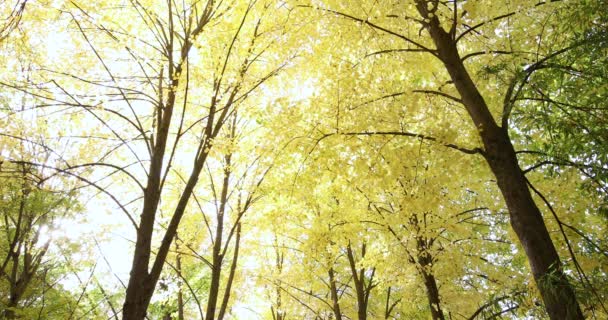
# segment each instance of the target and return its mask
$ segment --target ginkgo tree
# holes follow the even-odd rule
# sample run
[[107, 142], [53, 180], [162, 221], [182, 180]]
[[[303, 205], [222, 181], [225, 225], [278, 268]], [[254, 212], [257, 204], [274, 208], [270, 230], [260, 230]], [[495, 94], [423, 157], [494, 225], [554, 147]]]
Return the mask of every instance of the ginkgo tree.
[[[500, 208], [490, 181], [480, 180], [466, 184], [450, 176], [461, 174], [460, 170], [473, 174], [469, 168], [476, 160], [420, 141], [414, 142], [377, 137], [366, 139], [326, 140], [312, 153], [304, 168], [294, 169], [298, 186], [277, 196], [271, 218], [287, 216], [293, 226], [281, 229], [276, 235], [282, 245], [275, 248], [285, 261], [295, 260], [297, 266], [280, 266], [279, 274], [272, 275], [284, 308], [287, 301], [305, 306], [303, 310], [288, 307], [287, 314], [305, 314], [309, 311], [318, 316], [329, 313], [335, 317], [378, 318], [384, 312], [385, 318], [404, 316], [410, 318], [431, 316], [436, 320], [458, 315], [474, 318], [483, 315], [530, 314], [534, 308], [534, 296], [525, 294], [527, 278], [519, 276], [523, 266], [513, 261], [511, 249], [513, 245], [505, 229], [506, 214], [491, 213]], [[440, 169], [455, 159], [460, 159], [462, 166], [449, 172]], [[399, 303], [398, 297], [404, 295], [418, 303]], [[310, 277], [302, 280], [300, 268], [311, 272]], [[303, 192], [298, 188], [314, 189], [313, 195]], [[411, 155], [404, 161], [397, 153]], [[440, 194], [432, 200], [425, 195]], [[358, 150], [347, 154], [347, 149]]]
[[[186, 319], [266, 318], [365, 319], [461, 319], [528, 318], [574, 319], [606, 317], [608, 260], [606, 234], [607, 171], [606, 166], [607, 11], [603, 1], [450, 0], [366, 1], [333, 0], [51, 1], [15, 0], [1, 7], [0, 38], [0, 162], [23, 177], [57, 181], [52, 193], [28, 187], [14, 175], [2, 190], [6, 204], [2, 253], [16, 254], [15, 203], [48, 205], [54, 199], [63, 206], [93, 198], [85, 208], [90, 218], [111, 211], [114, 223], [133, 228], [127, 236], [114, 229], [103, 238], [124, 236], [131, 246], [129, 279], [111, 270], [118, 251], [78, 265], [79, 257], [92, 255], [98, 239], [80, 239], [84, 244], [62, 252], [66, 264], [52, 270], [55, 292], [28, 291], [27, 302], [40, 307], [38, 317], [143, 318]], [[13, 267], [36, 282], [39, 263]], [[75, 225], [69, 218], [54, 226], [65, 234]], [[48, 156], [40, 157], [16, 146], [24, 142]], [[2, 267], [6, 279], [16, 280], [7, 261]], [[26, 245], [31, 255], [45, 256], [38, 246]], [[1, 285], [17, 293], [17, 282]], [[106, 264], [110, 275], [96, 266]]]
[[[233, 4], [213, 1], [175, 4], [172, 0], [165, 3], [143, 3], [134, 1], [120, 9], [104, 3], [66, 3], [54, 12], [70, 24], [70, 31], [77, 35], [74, 40], [84, 47], [73, 59], [87, 61], [90, 72], [82, 76], [72, 69], [45, 68], [49, 86], [24, 88], [13, 84], [14, 89], [25, 91], [41, 99], [41, 103], [67, 106], [82, 115], [79, 120], [99, 127], [99, 135], [112, 143], [97, 146], [102, 152], [87, 163], [70, 164], [57, 170], [64, 172], [83, 167], [98, 168], [96, 179], [122, 179], [129, 190], [139, 190], [140, 195], [130, 194], [125, 197], [98, 181], [90, 183], [113, 200], [125, 214], [136, 231], [135, 251], [122, 314], [124, 319], [143, 319], [179, 224], [213, 145], [224, 124], [239, 105], [243, 105], [260, 85], [275, 75], [290, 59], [289, 53], [266, 58], [266, 52], [280, 39], [281, 29], [272, 3], [253, 2]], [[181, 175], [186, 182], [171, 209], [171, 217], [153, 257], [152, 250], [158, 212], [165, 186]], [[176, 174], [176, 161], [191, 163]], [[121, 19], [130, 19], [129, 23], [114, 19], [113, 12], [120, 12]], [[92, 98], [81, 89], [97, 93]], [[132, 211], [141, 211], [138, 219]], [[89, 136], [91, 144], [97, 137]], [[123, 152], [131, 153], [130, 160]], [[126, 157], [126, 163], [119, 162]]]
[[[375, 123], [344, 120], [344, 113], [332, 115], [336, 124], [319, 130], [324, 135], [387, 135], [426, 139], [463, 152], [483, 157], [493, 174], [509, 211], [511, 224], [525, 252], [548, 313], [552, 319], [581, 319], [583, 315], [540, 211], [518, 159], [517, 142], [509, 136], [520, 127], [510, 119], [512, 114], [520, 108], [520, 94], [527, 87], [530, 77], [540, 70], [553, 67], [555, 57], [584, 46], [588, 50], [605, 45], [605, 37], [592, 31], [602, 21], [592, 14], [582, 20], [559, 19], [574, 11], [589, 12], [585, 4], [510, 2], [504, 5], [481, 1], [446, 2], [421, 0], [396, 4], [387, 2], [351, 3], [347, 1], [301, 3], [302, 10], [314, 11], [321, 17], [330, 34], [332, 55], [344, 55], [336, 68], [350, 69], [352, 76], [339, 76], [334, 84], [363, 97], [377, 93], [366, 101], [377, 101], [389, 98], [399, 98], [405, 106], [400, 118], [384, 123], [382, 115], [373, 119]], [[435, 135], [431, 135], [437, 123], [429, 123], [431, 118], [444, 118], [449, 115], [454, 118], [441, 124], [448, 126]], [[333, 34], [347, 34], [359, 33], [358, 41], [347, 40], [336, 45]], [[366, 102], [348, 105], [347, 97], [334, 103], [334, 107], [352, 110]], [[569, 28], [565, 21], [576, 24], [581, 37], [562, 31]], [[505, 77], [497, 79], [491, 75], [504, 69], [515, 70], [510, 75], [500, 74]], [[415, 63], [425, 68], [412, 68]], [[590, 5], [601, 9], [600, 3]], [[366, 79], [377, 79], [366, 83]]]
[[[86, 31], [86, 23], [104, 32], [107, 40], [117, 42], [119, 46], [123, 46], [117, 32], [112, 31], [119, 21], [97, 22], [89, 14], [93, 8], [75, 6], [75, 11], [85, 18], [74, 17], [74, 23], [109, 79], [115, 83], [110, 86], [110, 95], [118, 94], [122, 104], [115, 107], [99, 106], [100, 112], [107, 112], [118, 121], [122, 120], [134, 130], [132, 134], [101, 119], [108, 132], [122, 142], [120, 148], [130, 149], [144, 175], [143, 183], [123, 166], [111, 165], [131, 179], [141, 190], [141, 213], [138, 220], [123, 206], [137, 231], [133, 261], [123, 309], [123, 319], [143, 319], [177, 230], [213, 145], [224, 124], [240, 105], [247, 101], [252, 92], [281, 69], [286, 62], [278, 60], [261, 62], [266, 51], [276, 39], [268, 36], [274, 31], [268, 20], [269, 4], [252, 2], [232, 5], [212, 1], [178, 5], [170, 1], [159, 6], [133, 2], [128, 5], [130, 14], [145, 27], [142, 31], [147, 35], [134, 35], [136, 39], [157, 53], [151, 63], [142, 63], [141, 59], [152, 59], [125, 45], [124, 52], [132, 57], [129, 72], [137, 72], [149, 89], [137, 89], [138, 77], [129, 76], [127, 84], [120, 83], [121, 71], [114, 71], [116, 67], [109, 63], [106, 48], [98, 49], [95, 43], [96, 39]], [[155, 223], [164, 188], [175, 177], [173, 162], [185, 160], [182, 152], [188, 152], [191, 164], [185, 168], [183, 176], [185, 183], [171, 209], [171, 215], [154, 257], [152, 255], [152, 244], [156, 227]], [[85, 110], [90, 109], [66, 90], [66, 94]], [[145, 150], [148, 156], [142, 159], [134, 149]], [[207, 318], [214, 318], [213, 306], [207, 314]]]

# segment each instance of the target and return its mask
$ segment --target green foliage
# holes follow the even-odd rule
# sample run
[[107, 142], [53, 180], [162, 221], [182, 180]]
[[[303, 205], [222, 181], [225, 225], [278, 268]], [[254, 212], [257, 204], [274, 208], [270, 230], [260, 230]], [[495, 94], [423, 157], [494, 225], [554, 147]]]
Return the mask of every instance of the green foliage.
[[0, 308], [3, 315], [8, 318], [15, 316], [19, 318], [28, 318], [43, 317], [49, 319], [62, 319], [70, 312], [70, 305], [75, 298], [57, 281], [65, 277], [63, 258], [54, 251], [65, 244], [52, 242], [62, 240], [54, 238], [54, 232], [62, 221], [69, 218], [81, 209], [74, 193], [70, 194], [48, 189], [34, 169], [26, 165], [4, 165], [0, 174], [0, 229], [2, 233], [0, 240], [0, 289]]

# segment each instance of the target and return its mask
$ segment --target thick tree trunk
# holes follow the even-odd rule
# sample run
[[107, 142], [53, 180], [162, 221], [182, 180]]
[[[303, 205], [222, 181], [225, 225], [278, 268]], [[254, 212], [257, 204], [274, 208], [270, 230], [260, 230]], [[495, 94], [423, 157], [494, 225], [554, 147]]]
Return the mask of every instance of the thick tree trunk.
[[15, 300], [11, 297], [10, 301], [3, 313], [4, 315], [4, 319], [15, 319], [15, 313], [14, 308], [16, 308], [18, 304], [17, 305], [17, 301], [13, 301]]
[[542, 216], [532, 197], [517, 159], [513, 145], [508, 136], [508, 128], [499, 128], [486, 103], [469, 75], [460, 58], [454, 37], [442, 28], [437, 17], [431, 12], [426, 1], [417, 0], [417, 7], [422, 16], [429, 22], [425, 24], [436, 46], [438, 56], [444, 64], [471, 118], [478, 129], [484, 145], [484, 156], [494, 174], [509, 211], [511, 224], [528, 258], [532, 272], [548, 313], [551, 319], [584, 319], [577, 302], [575, 294], [562, 269], [560, 260], [546, 227]]
[[426, 289], [427, 297], [433, 320], [445, 320], [444, 314], [441, 308], [440, 296], [438, 286], [435, 278], [433, 273], [431, 269], [432, 265], [432, 258], [426, 250], [429, 250], [424, 247], [423, 251], [418, 251], [418, 262], [420, 267], [420, 271], [423, 278], [424, 284]]
[[147, 237], [141, 234], [141, 227], [138, 231], [133, 263], [126, 292], [125, 301], [123, 307], [123, 320], [140, 320], [145, 319], [147, 307], [151, 298], [152, 293], [148, 285], [150, 283], [148, 279], [148, 269], [150, 246], [150, 240], [146, 241], [142, 239]]
[[[502, 193], [509, 210], [511, 225], [518, 237], [527, 255], [532, 272], [551, 319], [580, 319], [584, 318], [576, 300], [576, 296], [561, 267], [560, 259], [551, 239], [542, 216], [531, 195], [522, 171], [518, 165], [515, 151], [505, 131], [500, 138], [491, 146], [486, 144], [487, 160], [496, 177], [498, 185]], [[484, 137], [484, 141], [489, 139]]]
[[153, 286], [150, 290], [150, 281], [146, 280], [148, 279], [147, 266], [145, 272], [142, 272], [141, 267], [136, 270], [134, 266], [130, 275], [130, 279], [127, 288], [125, 300], [123, 307], [123, 320], [143, 320], [146, 316], [147, 310], [154, 288]]
[[424, 282], [426, 288], [427, 296], [432, 317], [433, 320], [445, 320], [443, 312], [441, 309], [439, 293], [438, 288], [435, 277], [432, 273], [428, 273], [423, 271], [422, 273]]

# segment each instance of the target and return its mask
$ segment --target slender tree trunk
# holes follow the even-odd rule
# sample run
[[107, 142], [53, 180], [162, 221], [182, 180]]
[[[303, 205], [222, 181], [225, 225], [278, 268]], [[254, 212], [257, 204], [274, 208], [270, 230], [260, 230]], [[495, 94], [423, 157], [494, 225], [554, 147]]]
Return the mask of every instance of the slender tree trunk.
[[[32, 279], [38, 270], [40, 264], [48, 249], [50, 242], [48, 242], [36, 253], [32, 255], [31, 250], [34, 245], [38, 243], [39, 230], [35, 231], [33, 239], [26, 239], [27, 234], [34, 230], [34, 223], [32, 213], [26, 209], [26, 204], [31, 190], [27, 182], [27, 171], [24, 165], [22, 172], [22, 176], [21, 195], [19, 205], [19, 210], [14, 237], [10, 244], [8, 253], [0, 272], [5, 275], [9, 283], [9, 300], [2, 315], [7, 319], [15, 319], [16, 315], [14, 309], [18, 307], [23, 296], [30, 285]], [[5, 273], [6, 268], [10, 265], [10, 274]]]
[[175, 41], [176, 30], [173, 20], [174, 15], [172, 1], [168, 1], [168, 18], [166, 51], [168, 56], [167, 70], [169, 80], [167, 84], [169, 89], [165, 96], [163, 92], [164, 83], [163, 66], [159, 74], [158, 101], [156, 106], [154, 136], [148, 140], [152, 148], [147, 182], [143, 195], [143, 206], [140, 217], [140, 222], [137, 228], [136, 242], [131, 270], [123, 307], [123, 320], [143, 320], [146, 316], [146, 311], [153, 294], [171, 244], [174, 238], [190, 197], [198, 181], [198, 177], [206, 160], [210, 147], [210, 141], [214, 138], [221, 127], [221, 118], [214, 127], [216, 108], [215, 102], [211, 104], [204, 133], [204, 137], [199, 144], [199, 152], [194, 160], [194, 166], [183, 190], [162, 240], [155, 259], [151, 266], [151, 247], [156, 214], [159, 205], [162, 189], [162, 183], [164, 175], [163, 169], [175, 104], [177, 100], [177, 90], [180, 86], [180, 78], [194, 40], [202, 31], [204, 26], [208, 23], [214, 1], [209, 1], [207, 6], [199, 17], [194, 17], [197, 21], [193, 29], [189, 29], [183, 36], [185, 40], [179, 49], [178, 55], [174, 56], [177, 42]]
[[[147, 184], [145, 189], [140, 223], [137, 233], [135, 251], [123, 308], [123, 320], [140, 320], [145, 318], [147, 308], [155, 288], [156, 280], [152, 279], [149, 270], [152, 237], [156, 213], [160, 201], [161, 191], [161, 181], [164, 157], [175, 98], [175, 93], [171, 89], [166, 107], [157, 106], [158, 110], [164, 111], [159, 121], [160, 125], [157, 134], [151, 159]], [[179, 85], [179, 71], [178, 76], [172, 80], [172, 85]]]
[[[419, 271], [421, 273], [426, 290], [428, 302], [431, 312], [432, 320], [445, 320], [445, 317], [441, 307], [440, 295], [436, 279], [433, 273], [433, 257], [430, 251], [434, 242], [433, 238], [429, 239], [428, 237], [421, 235], [421, 229], [418, 218], [415, 214], [409, 219], [412, 226], [417, 233], [416, 238], [416, 257]], [[425, 217], [422, 221], [426, 221]]]
[[330, 284], [330, 291], [332, 303], [332, 310], [336, 319], [337, 320], [342, 320], [342, 314], [340, 309], [339, 298], [336, 285], [335, 274], [333, 268], [330, 268], [328, 272]]
[[232, 285], [235, 277], [237, 266], [238, 259], [239, 255], [240, 242], [241, 232], [241, 225], [242, 224], [238, 223], [236, 231], [235, 246], [233, 256], [231, 263], [229, 274], [220, 309], [217, 319], [219, 320], [223, 320], [227, 309], [230, 298]]
[[508, 135], [508, 128], [498, 126], [487, 105], [468, 73], [459, 55], [454, 36], [443, 29], [438, 19], [427, 1], [417, 0], [417, 7], [422, 16], [428, 21], [425, 25], [435, 43], [438, 56], [444, 64], [471, 118], [478, 129], [484, 146], [484, 156], [494, 174], [509, 211], [511, 224], [528, 258], [532, 272], [548, 313], [552, 320], [563, 319], [584, 319], [573, 290], [562, 270], [559, 257], [548, 232], [542, 216], [532, 197], [517, 159], [513, 145]]
[[[184, 320], [184, 305], [183, 300], [182, 281], [180, 280], [178, 284], [177, 302], [178, 312], [178, 320]], [[176, 253], [176, 270], [180, 279], [181, 278], [183, 277], [181, 263], [181, 254], [179, 251], [179, 245], [177, 240], [178, 238], [177, 233], [175, 239]]]
[[[368, 298], [370, 294], [371, 289], [373, 288], [371, 284], [372, 279], [371, 278], [366, 286], [365, 279], [365, 269], [361, 269], [357, 270], [356, 265], [355, 257], [351, 247], [350, 242], [347, 247], [347, 258], [348, 258], [355, 289], [357, 300], [357, 310], [358, 320], [366, 320], [367, 318]], [[361, 257], [364, 258], [366, 251], [366, 245], [362, 243], [362, 252]]]
[[390, 318], [394, 309], [398, 304], [401, 300], [402, 299], [397, 299], [391, 303], [391, 294], [392, 288], [390, 285], [387, 289], [387, 293], [385, 305], [384, 315], [384, 319], [387, 320]]
[[[275, 303], [276, 309], [271, 306], [271, 310], [273, 315], [273, 320], [285, 320], [286, 316], [285, 312], [282, 308], [282, 300], [281, 287], [278, 281], [275, 284], [276, 299]], [[284, 261], [284, 255], [280, 250], [277, 241], [276, 234], [274, 239], [275, 243], [275, 265], [277, 269], [279, 276], [282, 274], [283, 265]]]
[[228, 197], [228, 193], [231, 171], [230, 172], [231, 160], [231, 155], [229, 154], [225, 156], [225, 166], [224, 175], [220, 199], [220, 206], [217, 215], [217, 219], [216, 232], [213, 249], [212, 270], [210, 288], [205, 320], [211, 320], [215, 319], [216, 312], [219, 295], [220, 283], [223, 259], [224, 258], [221, 253], [222, 247], [224, 223], [224, 220]]

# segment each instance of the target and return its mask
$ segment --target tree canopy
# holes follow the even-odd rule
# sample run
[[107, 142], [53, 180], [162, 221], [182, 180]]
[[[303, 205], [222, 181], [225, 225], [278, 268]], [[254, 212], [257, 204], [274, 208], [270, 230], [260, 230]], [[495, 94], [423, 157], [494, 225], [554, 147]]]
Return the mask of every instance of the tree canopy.
[[608, 315], [608, 36], [608, 7], [604, 1], [457, 0], [359, 1], [339, 0], [65, 1], [11, 0], [0, 5], [0, 311], [2, 319], [206, 319], [434, 319], [605, 319]]

